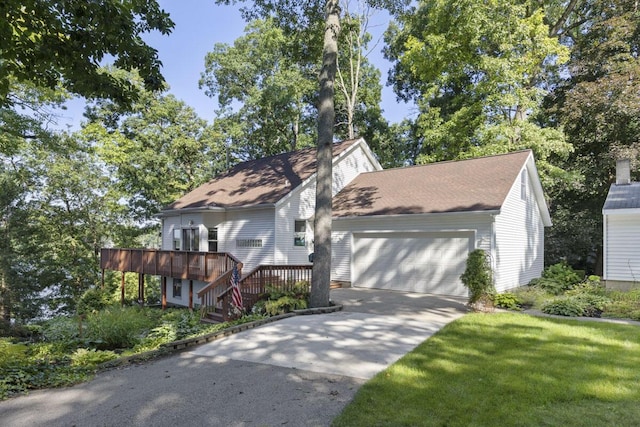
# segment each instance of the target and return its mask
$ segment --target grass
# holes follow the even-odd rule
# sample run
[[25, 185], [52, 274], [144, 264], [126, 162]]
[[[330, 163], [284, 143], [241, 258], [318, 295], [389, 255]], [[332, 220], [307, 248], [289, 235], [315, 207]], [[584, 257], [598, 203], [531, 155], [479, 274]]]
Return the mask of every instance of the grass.
[[640, 329], [636, 326], [540, 318], [519, 314], [470, 314], [452, 323], [363, 386], [358, 392], [353, 401], [334, 422], [334, 426], [600, 426], [604, 425], [635, 426], [640, 418]]

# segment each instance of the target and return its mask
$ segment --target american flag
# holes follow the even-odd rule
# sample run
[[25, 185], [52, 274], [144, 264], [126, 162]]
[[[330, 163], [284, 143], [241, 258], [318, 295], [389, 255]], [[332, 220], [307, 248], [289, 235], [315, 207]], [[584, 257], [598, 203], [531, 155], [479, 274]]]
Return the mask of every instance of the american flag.
[[232, 304], [239, 309], [243, 311], [243, 302], [242, 295], [240, 289], [239, 282], [240, 278], [238, 269], [236, 264], [233, 268], [231, 276], [232, 296]]

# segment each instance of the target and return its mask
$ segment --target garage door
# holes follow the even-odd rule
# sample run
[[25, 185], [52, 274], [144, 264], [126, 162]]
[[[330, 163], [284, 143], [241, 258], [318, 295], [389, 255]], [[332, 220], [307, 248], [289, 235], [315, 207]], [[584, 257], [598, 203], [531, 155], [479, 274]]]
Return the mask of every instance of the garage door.
[[354, 234], [354, 258], [353, 285], [359, 287], [400, 290], [404, 291], [462, 296], [467, 296], [467, 291], [460, 280], [460, 276], [464, 271], [471, 241], [471, 234], [467, 232], [463, 233], [442, 232], [444, 233], [372, 233]]

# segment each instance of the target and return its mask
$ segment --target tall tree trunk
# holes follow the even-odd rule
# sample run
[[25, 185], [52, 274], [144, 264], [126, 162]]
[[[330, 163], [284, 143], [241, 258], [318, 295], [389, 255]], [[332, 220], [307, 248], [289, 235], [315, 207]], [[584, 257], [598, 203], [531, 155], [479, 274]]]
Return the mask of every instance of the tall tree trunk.
[[323, 51], [323, 64], [319, 79], [320, 83], [318, 120], [317, 165], [316, 202], [314, 225], [314, 259], [310, 303], [311, 307], [329, 306], [330, 275], [331, 271], [332, 171], [332, 157], [333, 131], [335, 119], [334, 100], [334, 84], [336, 76], [340, 9], [338, 0], [327, 0], [325, 8], [325, 29]]

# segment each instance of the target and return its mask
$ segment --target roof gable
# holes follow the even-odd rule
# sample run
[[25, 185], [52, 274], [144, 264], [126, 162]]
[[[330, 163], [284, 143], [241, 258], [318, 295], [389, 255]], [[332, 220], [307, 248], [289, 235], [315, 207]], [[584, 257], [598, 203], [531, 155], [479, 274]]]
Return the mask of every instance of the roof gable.
[[333, 216], [338, 217], [439, 213], [456, 212], [496, 211], [501, 208], [512, 186], [532, 154], [530, 150], [506, 154], [465, 160], [443, 162], [360, 174], [333, 199]]
[[[274, 204], [284, 197], [310, 177], [316, 172], [316, 147], [305, 149], [241, 163], [188, 193], [179, 199], [167, 206], [164, 210], [244, 207]], [[362, 139], [349, 140], [334, 144], [333, 149], [334, 158]]]

